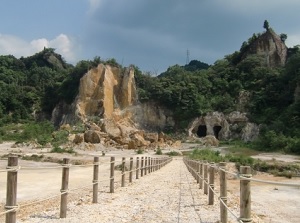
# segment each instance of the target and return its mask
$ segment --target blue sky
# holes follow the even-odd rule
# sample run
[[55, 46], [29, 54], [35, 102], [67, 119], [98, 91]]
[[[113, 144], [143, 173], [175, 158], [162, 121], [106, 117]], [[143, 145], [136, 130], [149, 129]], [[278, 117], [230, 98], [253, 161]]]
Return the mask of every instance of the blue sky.
[[185, 65], [188, 49], [190, 60], [195, 59], [211, 64], [227, 55], [239, 49], [243, 41], [247, 40], [254, 33], [263, 32], [263, 23], [266, 18], [270, 25], [278, 34], [285, 32], [288, 36], [286, 44], [290, 47], [300, 44], [300, 15], [298, 11], [300, 7], [300, 0], [20, 0], [1, 0], [0, 17], [0, 55], [11, 54], [18, 57], [31, 55], [42, 50], [44, 46], [53, 48], [64, 57], [66, 61], [73, 64], [83, 59], [92, 59], [96, 56], [106, 59], [113, 58], [125, 66], [132, 64], [137, 65], [143, 71], [148, 71], [157, 74], [176, 64]]

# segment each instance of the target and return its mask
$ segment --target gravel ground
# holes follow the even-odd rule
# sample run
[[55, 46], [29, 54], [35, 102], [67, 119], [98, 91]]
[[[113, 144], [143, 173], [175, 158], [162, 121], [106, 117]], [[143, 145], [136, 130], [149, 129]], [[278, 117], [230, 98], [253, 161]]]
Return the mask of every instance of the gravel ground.
[[[91, 204], [91, 188], [69, 193], [67, 219], [59, 219], [59, 196], [33, 205], [25, 205], [36, 200], [58, 194], [61, 182], [61, 169], [54, 169], [44, 170], [38, 168], [34, 171], [21, 169], [18, 180], [18, 204], [22, 206], [17, 215], [17, 222], [34, 222], [81, 222], [183, 222], [194, 222], [213, 223], [219, 220], [219, 202], [215, 197], [215, 205], [207, 205], [207, 195], [203, 195], [203, 190], [199, 190], [198, 186], [184, 165], [181, 158], [176, 158], [169, 164], [160, 170], [134, 181], [129, 186], [128, 182], [125, 187], [120, 187], [120, 171], [115, 172], [117, 180], [115, 194], [108, 193], [109, 165], [105, 162], [109, 162], [109, 156], [115, 156], [119, 165], [123, 156], [128, 158], [136, 155], [133, 151], [107, 150], [107, 156], [101, 157], [101, 163], [99, 171], [99, 180], [106, 180], [99, 187], [99, 204]], [[282, 223], [299, 223], [300, 213], [297, 208], [300, 207], [300, 187], [291, 188], [252, 182], [252, 212], [253, 222]], [[70, 170], [70, 176], [69, 188], [74, 189], [91, 183], [92, 177], [92, 167], [81, 168], [77, 167]], [[228, 203], [230, 210], [239, 216], [239, 181], [231, 178], [228, 182]], [[264, 180], [300, 184], [300, 178], [289, 179], [263, 174], [258, 174], [253, 177]], [[0, 207], [3, 211], [6, 191], [6, 173], [0, 173]], [[20, 166], [40, 167], [58, 164], [36, 162], [20, 160]], [[92, 156], [101, 156], [101, 151], [85, 151], [84, 157], [70, 157], [74, 158], [92, 161]], [[0, 154], [13, 150], [6, 144], [0, 144]], [[5, 168], [7, 160], [0, 160], [0, 168]], [[32, 153], [36, 150], [27, 150], [22, 147], [22, 153]], [[238, 222], [231, 216], [228, 212], [229, 222]], [[276, 160], [286, 159], [287, 156], [275, 156]], [[215, 188], [218, 192], [218, 178], [216, 174]], [[0, 222], [4, 222], [5, 214], [0, 217]], [[60, 157], [66, 154], [53, 154]], [[300, 158], [292, 157], [294, 162]], [[154, 154], [148, 153], [148, 157]]]
[[207, 206], [207, 196], [202, 194], [203, 192], [187, 170], [181, 159], [174, 159], [171, 163], [164, 167], [160, 170], [149, 174], [124, 187], [120, 187], [112, 194], [105, 192], [99, 194], [99, 204], [88, 204], [91, 198], [87, 196], [69, 204], [68, 211], [66, 219], [59, 219], [59, 210], [56, 208], [19, 220], [18, 222], [29, 223], [52, 222], [77, 223], [100, 222], [108, 223], [129, 222], [133, 223], [148, 222], [180, 222], [182, 223], [187, 222], [191, 223], [196, 222], [217, 222], [219, 217], [219, 206], [216, 201], [214, 205]]

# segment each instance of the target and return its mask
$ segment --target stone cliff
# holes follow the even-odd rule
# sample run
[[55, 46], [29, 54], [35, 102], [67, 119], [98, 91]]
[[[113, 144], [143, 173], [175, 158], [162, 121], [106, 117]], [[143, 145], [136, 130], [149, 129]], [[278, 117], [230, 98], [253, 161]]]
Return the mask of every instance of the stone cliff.
[[123, 109], [134, 104], [137, 100], [136, 88], [134, 78], [134, 73], [133, 69], [128, 68], [123, 72], [118, 68], [107, 66], [100, 64], [98, 67], [91, 70], [85, 75], [84, 75], [80, 81], [79, 94], [77, 98], [76, 103], [77, 115], [81, 117], [82, 120], [86, 120], [87, 117], [94, 116], [106, 118], [112, 118], [115, 109]]
[[281, 66], [285, 65], [287, 57], [287, 48], [285, 44], [277, 34], [270, 28], [264, 33], [257, 37], [249, 46], [248, 50], [242, 55], [242, 59], [243, 58], [247, 57], [247, 55], [252, 54], [256, 54], [263, 57], [265, 61], [267, 66], [272, 67]]
[[159, 138], [158, 133], [149, 133], [149, 131], [160, 131], [168, 127], [173, 127], [175, 123], [172, 117], [172, 112], [152, 102], [142, 104], [138, 102], [138, 98], [136, 88], [134, 74], [134, 70], [130, 68], [122, 69], [101, 64], [99, 64], [96, 68], [89, 70], [80, 80], [79, 92], [74, 102], [70, 106], [62, 102], [57, 105], [52, 114], [52, 120], [56, 125], [61, 126], [67, 124], [75, 124], [82, 121], [85, 124], [86, 130], [84, 134], [80, 136], [74, 136], [74, 142], [79, 143], [85, 142], [88, 143], [100, 143], [106, 146], [113, 146], [132, 149], [138, 147], [152, 146], [154, 149], [158, 144], [162, 147], [165, 143], [172, 144], [170, 140], [164, 137]]

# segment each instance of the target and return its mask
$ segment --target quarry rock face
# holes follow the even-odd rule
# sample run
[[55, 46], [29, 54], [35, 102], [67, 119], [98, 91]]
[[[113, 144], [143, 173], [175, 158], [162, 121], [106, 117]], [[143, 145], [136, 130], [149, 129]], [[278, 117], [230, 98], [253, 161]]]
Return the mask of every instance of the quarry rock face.
[[[144, 104], [138, 103], [138, 99], [134, 76], [134, 69], [131, 68], [123, 69], [106, 65], [100, 64], [95, 68], [89, 70], [80, 80], [79, 92], [74, 102], [70, 106], [62, 102], [57, 105], [52, 114], [52, 120], [58, 127], [67, 123], [74, 124], [79, 122], [84, 123], [85, 129], [83, 136], [75, 136], [73, 142], [79, 144], [82, 142], [92, 144], [100, 143], [106, 146], [117, 146], [128, 149], [144, 148], [150, 146], [154, 148], [158, 145], [163, 146], [168, 143], [170, 144], [173, 142], [158, 142], [158, 134], [150, 131], [160, 131], [168, 127], [173, 127], [175, 123], [172, 117], [172, 113], [166, 109], [159, 106], [153, 102], [149, 102]], [[141, 129], [145, 130], [148, 132], [141, 131]]]
[[161, 131], [167, 128], [172, 128], [175, 126], [175, 122], [173, 118], [173, 112], [169, 110], [154, 102], [150, 101], [139, 105], [132, 108], [132, 118], [135, 123], [141, 128], [154, 131]]
[[[246, 114], [238, 111], [234, 111], [226, 115], [220, 112], [211, 112], [204, 116], [201, 116], [193, 120], [190, 124], [188, 128], [188, 133], [189, 137], [196, 138], [203, 138], [207, 136], [213, 136], [217, 139], [220, 140], [237, 139], [241, 139], [245, 141], [252, 141], [258, 136], [259, 132], [259, 127], [255, 124], [248, 121]], [[208, 141], [212, 141], [210, 137]], [[215, 144], [215, 142], [212, 143]]]
[[79, 93], [76, 102], [76, 113], [82, 120], [86, 120], [87, 116], [95, 116], [102, 117], [107, 119], [112, 118], [114, 110], [118, 108], [123, 109], [134, 104], [137, 100], [136, 87], [134, 77], [134, 73], [133, 69], [127, 68], [123, 74], [120, 69], [121, 68], [117, 68], [100, 64], [99, 63], [98, 67], [91, 70], [85, 75], [81, 78], [80, 82]]

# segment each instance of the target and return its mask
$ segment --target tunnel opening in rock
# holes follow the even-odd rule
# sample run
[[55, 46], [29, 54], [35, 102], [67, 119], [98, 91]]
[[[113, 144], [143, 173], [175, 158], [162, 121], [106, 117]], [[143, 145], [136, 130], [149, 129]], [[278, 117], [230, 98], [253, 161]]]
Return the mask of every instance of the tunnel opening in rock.
[[206, 125], [199, 125], [198, 128], [197, 133], [198, 137], [205, 137], [207, 134], [207, 129]]
[[215, 126], [213, 127], [214, 135], [218, 140], [219, 138], [219, 132], [221, 131], [222, 127], [220, 126]]

